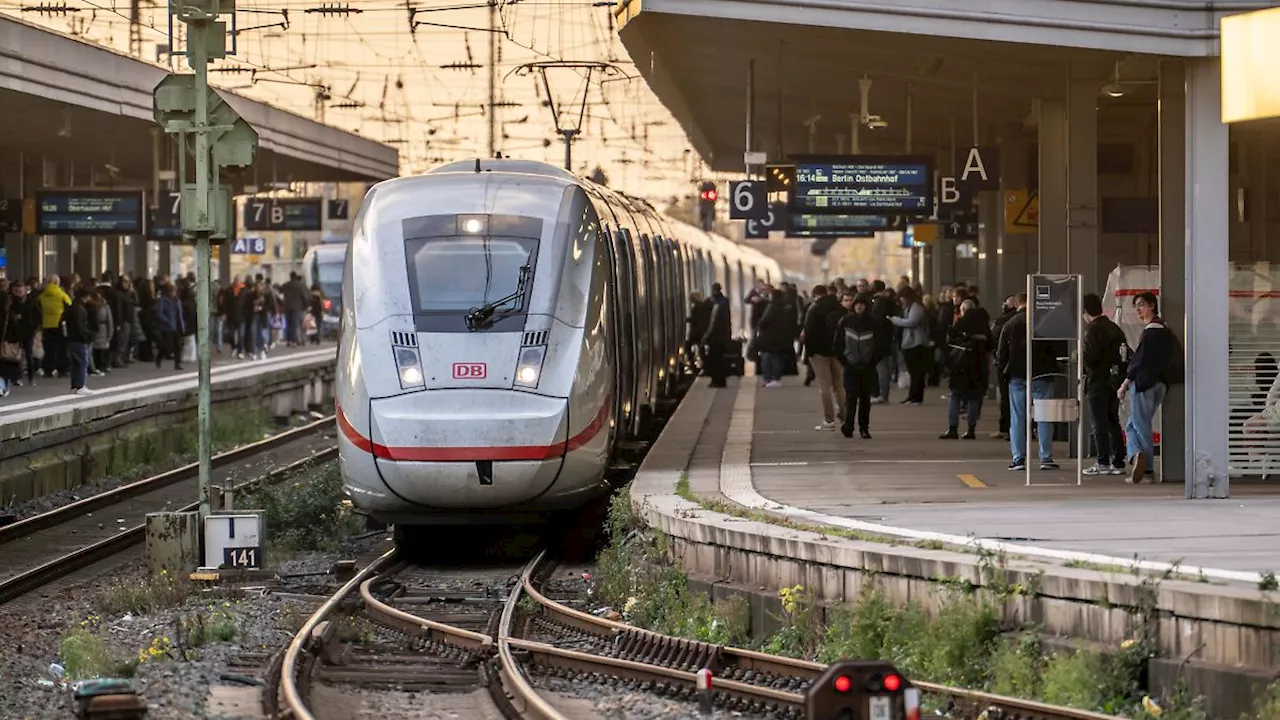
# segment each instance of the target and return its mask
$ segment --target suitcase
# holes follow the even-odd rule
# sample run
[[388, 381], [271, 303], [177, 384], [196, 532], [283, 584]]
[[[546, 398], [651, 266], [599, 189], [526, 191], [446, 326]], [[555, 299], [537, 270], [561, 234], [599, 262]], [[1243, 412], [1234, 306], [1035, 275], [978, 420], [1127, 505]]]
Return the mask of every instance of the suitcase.
[[745, 360], [743, 350], [743, 343], [739, 340], [732, 340], [726, 345], [725, 358], [726, 376], [744, 376]]

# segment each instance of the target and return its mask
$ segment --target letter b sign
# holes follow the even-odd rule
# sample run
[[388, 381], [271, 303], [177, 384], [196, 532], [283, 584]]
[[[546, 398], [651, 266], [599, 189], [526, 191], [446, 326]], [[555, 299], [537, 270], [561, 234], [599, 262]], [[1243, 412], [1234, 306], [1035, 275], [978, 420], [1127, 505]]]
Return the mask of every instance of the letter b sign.
[[730, 183], [730, 219], [763, 220], [767, 218], [769, 214], [765, 181], [756, 181], [748, 180]]

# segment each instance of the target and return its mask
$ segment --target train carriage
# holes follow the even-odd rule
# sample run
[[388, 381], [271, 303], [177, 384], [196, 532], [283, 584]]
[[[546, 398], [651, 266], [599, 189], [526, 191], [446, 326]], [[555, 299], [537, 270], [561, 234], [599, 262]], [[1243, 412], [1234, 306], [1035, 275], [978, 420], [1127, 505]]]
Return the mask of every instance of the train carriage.
[[445, 165], [423, 176], [399, 178], [373, 186], [361, 208], [344, 266], [341, 339], [337, 383], [340, 458], [346, 492], [358, 508], [378, 519], [404, 526], [447, 523], [502, 523], [544, 519], [549, 512], [576, 509], [607, 489], [605, 473], [623, 443], [645, 436], [654, 410], [675, 393], [689, 293], [720, 281], [731, 301], [735, 329], [743, 327], [740, 300], [751, 277], [780, 278], [780, 267], [762, 254], [660, 216], [652, 206], [541, 163], [506, 160], [483, 160]]

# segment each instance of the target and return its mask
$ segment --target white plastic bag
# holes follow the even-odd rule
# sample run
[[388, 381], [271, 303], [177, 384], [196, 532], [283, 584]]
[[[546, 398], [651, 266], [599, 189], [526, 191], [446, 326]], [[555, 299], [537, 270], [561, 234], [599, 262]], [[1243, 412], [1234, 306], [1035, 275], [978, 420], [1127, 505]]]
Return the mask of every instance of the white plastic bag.
[[183, 362], [193, 363], [197, 361], [195, 335], [185, 336], [183, 351]]
[[899, 389], [910, 389], [910, 372], [904, 371], [899, 373], [897, 382]]

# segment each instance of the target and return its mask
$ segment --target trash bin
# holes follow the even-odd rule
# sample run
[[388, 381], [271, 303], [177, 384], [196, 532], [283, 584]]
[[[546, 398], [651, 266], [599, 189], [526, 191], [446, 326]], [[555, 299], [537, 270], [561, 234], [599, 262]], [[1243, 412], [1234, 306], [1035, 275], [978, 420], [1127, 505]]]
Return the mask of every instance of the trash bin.
[[1067, 423], [1079, 422], [1080, 417], [1080, 407], [1078, 401], [1073, 398], [1066, 399], [1060, 398], [1052, 399], [1037, 399], [1033, 401], [1033, 417], [1036, 422]]

